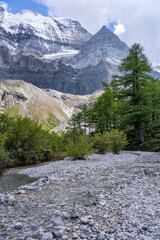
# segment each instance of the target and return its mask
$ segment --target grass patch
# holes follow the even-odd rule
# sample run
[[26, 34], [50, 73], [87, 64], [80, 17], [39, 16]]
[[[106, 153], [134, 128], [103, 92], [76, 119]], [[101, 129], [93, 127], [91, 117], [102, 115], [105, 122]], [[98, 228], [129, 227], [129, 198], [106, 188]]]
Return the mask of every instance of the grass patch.
[[50, 130], [59, 125], [61, 123], [56, 119], [54, 118], [56, 117], [52, 117], [50, 116], [48, 120], [49, 121], [41, 121], [42, 128], [46, 130]]
[[65, 100], [65, 103], [71, 106], [74, 106], [75, 104], [75, 102], [69, 99]]
[[15, 117], [15, 118], [20, 116], [20, 104], [18, 103], [8, 109], [7, 108], [6, 112], [10, 117]]

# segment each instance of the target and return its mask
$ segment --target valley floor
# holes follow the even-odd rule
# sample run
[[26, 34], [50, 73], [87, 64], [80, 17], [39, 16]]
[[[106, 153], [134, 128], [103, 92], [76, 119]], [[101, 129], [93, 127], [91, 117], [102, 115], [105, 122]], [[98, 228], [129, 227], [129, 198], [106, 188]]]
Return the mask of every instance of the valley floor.
[[19, 173], [27, 174], [32, 177], [42, 177], [36, 182], [28, 185], [22, 186], [19, 189], [7, 194], [0, 194], [0, 240], [12, 240], [32, 240], [36, 239], [43, 240], [58, 239], [69, 240], [73, 239], [114, 240], [160, 240], [160, 153], [132, 152], [123, 152], [119, 155], [114, 155], [110, 153], [103, 155], [94, 154], [89, 156], [86, 160], [76, 161], [72, 161], [68, 158], [64, 160], [45, 164], [35, 167], [20, 170]]

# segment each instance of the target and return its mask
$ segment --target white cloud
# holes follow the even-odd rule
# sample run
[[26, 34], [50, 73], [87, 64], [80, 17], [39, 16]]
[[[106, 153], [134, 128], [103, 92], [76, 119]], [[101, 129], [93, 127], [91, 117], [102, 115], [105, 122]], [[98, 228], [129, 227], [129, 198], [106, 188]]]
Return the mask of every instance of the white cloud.
[[60, 16], [65, 16], [70, 17], [79, 21], [86, 29], [92, 33], [94, 33], [100, 29], [103, 25], [107, 25], [111, 22], [121, 23], [116, 26], [115, 32], [120, 35], [121, 40], [125, 41], [129, 46], [135, 42], [139, 43], [146, 49], [146, 53], [150, 60], [156, 63], [160, 63], [160, 13], [160, 0], [95, 0], [33, 0], [38, 2], [47, 6], [49, 15]]
[[126, 30], [123, 24], [119, 23], [116, 25], [114, 25], [115, 30], [114, 31], [115, 34], [119, 36], [119, 35], [123, 34]]
[[2, 1], [0, 1], [0, 7], [1, 5], [4, 9], [8, 9], [8, 4]]

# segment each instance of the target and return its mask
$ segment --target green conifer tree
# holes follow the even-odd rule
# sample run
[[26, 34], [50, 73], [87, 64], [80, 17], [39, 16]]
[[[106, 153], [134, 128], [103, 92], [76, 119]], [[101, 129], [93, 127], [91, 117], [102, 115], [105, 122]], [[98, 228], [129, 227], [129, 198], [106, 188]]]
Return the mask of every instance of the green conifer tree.
[[147, 84], [152, 78], [149, 73], [152, 71], [151, 65], [143, 52], [145, 50], [138, 44], [134, 44], [130, 49], [128, 57], [123, 59], [119, 69], [123, 75], [119, 76], [115, 76], [114, 78], [117, 83], [119, 87], [119, 91], [120, 107], [120, 125], [123, 129], [127, 127], [134, 127], [135, 135], [136, 137], [140, 137], [142, 143], [143, 141], [144, 143], [143, 124], [148, 120], [150, 108], [149, 99], [147, 93]]

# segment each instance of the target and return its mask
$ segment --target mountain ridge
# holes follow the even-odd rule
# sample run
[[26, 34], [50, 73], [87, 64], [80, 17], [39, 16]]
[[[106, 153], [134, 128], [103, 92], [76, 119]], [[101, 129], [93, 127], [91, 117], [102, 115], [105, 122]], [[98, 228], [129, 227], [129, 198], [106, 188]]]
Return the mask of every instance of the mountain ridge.
[[46, 17], [28, 10], [24, 10], [16, 14], [9, 13], [5, 9], [1, 8], [0, 13], [0, 78], [9, 79], [20, 79], [33, 84], [41, 88], [50, 88], [62, 92], [83, 95], [92, 93], [103, 88], [102, 81], [108, 83], [112, 80], [112, 75], [119, 74], [119, 70], [118, 67], [122, 59], [128, 55], [129, 49], [127, 45], [123, 42], [117, 36], [104, 26], [93, 36], [84, 29], [79, 22], [68, 18], [62, 18]]
[[[43, 57], [43, 54], [49, 54], [54, 53], [63, 52], [63, 45], [65, 45], [65, 50], [77, 49], [86, 41], [92, 36], [87, 30], [82, 27], [80, 23], [76, 21], [69, 18], [62, 18], [46, 17], [28, 10], [24, 10], [16, 14], [9, 13], [9, 12], [2, 8], [1, 7], [0, 16], [0, 29], [1, 27], [0, 35], [3, 41], [5, 40], [8, 48], [10, 48], [14, 56], [14, 57], [19, 54], [29, 55], [30, 54], [34, 55], [37, 57]], [[31, 38], [32, 42], [29, 41]], [[2, 41], [1, 45], [4, 43]]]
[[[32, 11], [24, 10], [19, 13], [15, 14], [10, 13], [3, 9], [0, 12], [1, 19], [0, 26], [0, 36], [2, 40], [0, 43], [0, 77], [7, 79], [21, 79], [33, 84], [41, 88], [49, 88], [64, 92], [83, 95], [84, 94], [90, 94], [99, 89], [103, 89], [102, 81], [107, 82], [108, 83], [111, 79], [111, 74], [118, 74], [118, 64], [122, 57], [128, 55], [128, 48], [126, 44], [122, 42], [118, 37], [108, 29], [104, 27], [93, 36], [84, 29], [79, 22], [68, 18], [63, 18], [45, 17], [37, 13], [33, 13]], [[122, 52], [119, 46], [123, 46]]]

